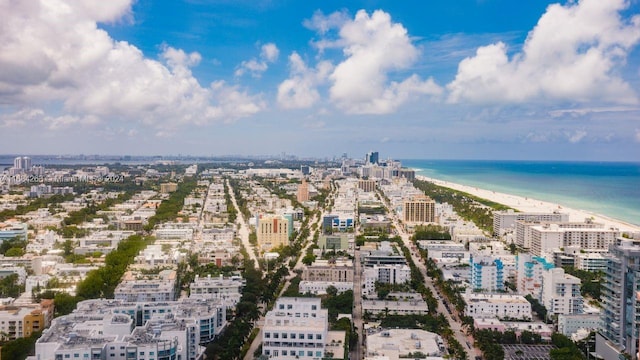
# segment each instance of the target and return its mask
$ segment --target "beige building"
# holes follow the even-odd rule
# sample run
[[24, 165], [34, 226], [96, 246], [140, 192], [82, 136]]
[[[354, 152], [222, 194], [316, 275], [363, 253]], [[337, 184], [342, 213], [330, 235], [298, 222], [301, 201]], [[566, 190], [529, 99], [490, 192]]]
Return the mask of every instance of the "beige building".
[[366, 192], [371, 192], [375, 191], [376, 187], [376, 181], [374, 180], [359, 180], [358, 183], [358, 188], [363, 191]]
[[329, 262], [328, 260], [317, 260], [310, 266], [304, 267], [302, 275], [302, 280], [307, 281], [322, 281], [345, 282], [353, 282], [354, 270], [352, 261], [337, 260], [333, 262]]
[[304, 202], [309, 201], [309, 188], [308, 184], [304, 178], [301, 183], [298, 187], [297, 192], [297, 201], [301, 203]]
[[416, 196], [403, 202], [403, 221], [406, 223], [430, 223], [435, 222], [435, 201], [428, 197], [423, 195], [424, 196]]
[[35, 332], [40, 331], [49, 326], [53, 317], [54, 308], [53, 307], [53, 300], [43, 300], [41, 304], [37, 305], [33, 304], [32, 305], [20, 306], [8, 305], [0, 307], [0, 336], [7, 340], [14, 340], [18, 338], [25, 338], [30, 336]]
[[175, 183], [164, 183], [160, 185], [160, 192], [163, 193], [168, 193], [175, 192], [177, 189], [177, 184]]
[[259, 249], [262, 251], [267, 251], [282, 246], [287, 246], [289, 243], [289, 220], [280, 215], [268, 215], [260, 218], [258, 222], [258, 227], [256, 232]]

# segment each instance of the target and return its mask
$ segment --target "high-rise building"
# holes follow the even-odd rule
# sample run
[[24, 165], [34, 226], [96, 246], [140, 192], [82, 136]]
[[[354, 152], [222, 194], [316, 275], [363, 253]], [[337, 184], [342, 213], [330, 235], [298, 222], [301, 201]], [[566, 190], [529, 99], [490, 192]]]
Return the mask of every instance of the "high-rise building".
[[298, 186], [297, 193], [297, 201], [301, 203], [304, 202], [309, 201], [309, 186], [305, 179], [303, 179], [301, 184]]
[[267, 251], [280, 246], [287, 246], [289, 243], [289, 231], [290, 221], [283, 216], [279, 215], [264, 215], [258, 221], [257, 238], [259, 249], [263, 251]]
[[495, 235], [500, 235], [509, 230], [515, 230], [515, 221], [540, 222], [565, 222], [569, 221], [569, 215], [565, 213], [560, 213], [556, 211], [549, 213], [538, 213], [516, 212], [512, 210], [505, 211], [493, 211], [493, 230]]
[[607, 256], [607, 267], [602, 288], [602, 328], [596, 336], [596, 353], [606, 359], [619, 359], [625, 356], [635, 357], [638, 351], [640, 319], [640, 241], [623, 238], [618, 238], [615, 244], [611, 245]]
[[426, 196], [417, 196], [403, 202], [403, 221], [406, 223], [426, 223], [435, 222], [435, 201]]
[[555, 268], [542, 272], [543, 282], [541, 296], [541, 302], [546, 308], [549, 316], [564, 314], [563, 315], [579, 314], [583, 312], [583, 298], [580, 291], [581, 281], [577, 277], [564, 273], [564, 269], [560, 268]]
[[366, 163], [371, 164], [378, 164], [379, 162], [379, 153], [377, 152], [368, 152], [366, 156]]
[[29, 157], [23, 156], [25, 157], [16, 157], [14, 160], [14, 166], [12, 166], [16, 169], [19, 169], [24, 171], [28, 171], [32, 168], [31, 158]]
[[539, 256], [543, 256], [551, 253], [554, 249], [567, 248], [575, 248], [584, 251], [596, 251], [601, 252], [606, 250], [615, 240], [620, 234], [619, 229], [587, 228], [564, 228], [557, 225], [559, 224], [545, 224], [531, 227], [530, 231], [531, 235], [530, 248], [532, 254]]

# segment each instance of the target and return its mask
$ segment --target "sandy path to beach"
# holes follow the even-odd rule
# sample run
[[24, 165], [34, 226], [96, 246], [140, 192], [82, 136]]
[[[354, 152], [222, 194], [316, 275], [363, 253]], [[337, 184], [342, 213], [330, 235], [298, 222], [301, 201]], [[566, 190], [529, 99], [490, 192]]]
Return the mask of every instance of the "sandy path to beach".
[[556, 203], [547, 202], [535, 199], [497, 192], [470, 186], [459, 184], [418, 175], [415, 177], [420, 180], [429, 181], [441, 186], [464, 192], [514, 208], [522, 212], [549, 212], [558, 211], [569, 214], [570, 221], [577, 222], [583, 221], [587, 218], [592, 218], [595, 222], [604, 223], [606, 228], [614, 227], [622, 231], [640, 232], [640, 226], [638, 226], [587, 211], [569, 208]]

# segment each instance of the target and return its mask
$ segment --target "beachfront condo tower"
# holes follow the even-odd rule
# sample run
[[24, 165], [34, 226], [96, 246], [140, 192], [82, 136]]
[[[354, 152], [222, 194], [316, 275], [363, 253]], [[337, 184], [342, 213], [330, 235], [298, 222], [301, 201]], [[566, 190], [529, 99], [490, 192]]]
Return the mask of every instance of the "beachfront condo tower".
[[610, 248], [602, 291], [602, 321], [603, 327], [596, 337], [596, 352], [605, 359], [618, 359], [625, 354], [634, 356], [638, 351], [638, 334], [640, 319], [640, 240], [633, 240], [619, 237]]

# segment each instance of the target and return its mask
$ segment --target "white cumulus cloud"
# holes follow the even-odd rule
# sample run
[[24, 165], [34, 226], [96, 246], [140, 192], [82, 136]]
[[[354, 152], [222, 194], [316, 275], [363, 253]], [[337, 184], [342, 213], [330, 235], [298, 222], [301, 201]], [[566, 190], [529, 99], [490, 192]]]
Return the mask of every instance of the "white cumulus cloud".
[[638, 97], [627, 83], [614, 72], [615, 66], [623, 63], [634, 45], [640, 40], [640, 15], [636, 15], [626, 22], [619, 14], [630, 5], [626, 0], [582, 0], [578, 2], [568, 2], [565, 6], [558, 4], [550, 5], [526, 39], [522, 51], [509, 58], [506, 44], [499, 42], [478, 48], [475, 55], [460, 62], [455, 79], [447, 85], [450, 102], [470, 101], [483, 103], [502, 102], [521, 102], [535, 100], [568, 100], [584, 102], [595, 100], [623, 104], [634, 104], [638, 102]]
[[290, 77], [282, 82], [278, 87], [277, 100], [280, 107], [288, 109], [308, 108], [314, 105], [321, 97], [316, 87], [325, 82], [329, 74], [333, 67], [328, 61], [320, 61], [315, 68], [309, 68], [299, 54], [295, 52], [289, 56], [290, 73]]
[[235, 72], [235, 76], [241, 76], [248, 72], [253, 77], [257, 78], [261, 77], [262, 73], [266, 71], [269, 67], [269, 63], [274, 63], [277, 59], [279, 55], [279, 50], [275, 44], [271, 43], [268, 43], [261, 46], [260, 60], [255, 58], [242, 62], [237, 68]]
[[[4, 14], [0, 28], [0, 103], [12, 105], [4, 111], [15, 114], [25, 108], [36, 108], [46, 113], [37, 120], [44, 121], [49, 128], [56, 129], [71, 125], [96, 124], [108, 121], [138, 121], [156, 126], [190, 123], [203, 124], [215, 121], [228, 121], [253, 114], [265, 107], [259, 96], [250, 95], [226, 84], [224, 90], [200, 85], [189, 69], [201, 62], [201, 55], [163, 45], [159, 60], [149, 59], [136, 47], [126, 42], [113, 40], [107, 32], [97, 27], [98, 22], [114, 22], [128, 19], [131, 15], [131, 0], [116, 0], [97, 4], [93, 1], [52, 0], [28, 1], [0, 1], [0, 13]], [[236, 107], [232, 108], [219, 102], [221, 93], [236, 94]], [[274, 51], [268, 50], [270, 57]]]
[[332, 83], [329, 91], [331, 100], [347, 113], [366, 114], [383, 114], [392, 112], [414, 95], [439, 95], [443, 90], [431, 79], [423, 80], [414, 74], [401, 81], [390, 81], [389, 76], [392, 72], [409, 69], [418, 59], [419, 51], [412, 43], [406, 30], [400, 23], [393, 23], [389, 14], [379, 10], [369, 15], [365, 10], [359, 10], [354, 19], [343, 24], [339, 31], [340, 43], [344, 44], [343, 52], [346, 58], [337, 65], [329, 77]]

